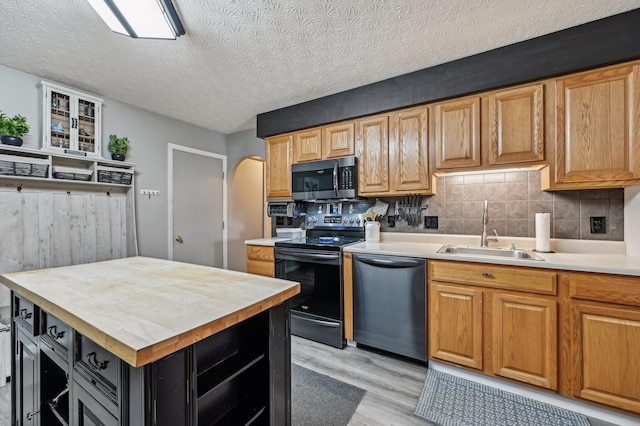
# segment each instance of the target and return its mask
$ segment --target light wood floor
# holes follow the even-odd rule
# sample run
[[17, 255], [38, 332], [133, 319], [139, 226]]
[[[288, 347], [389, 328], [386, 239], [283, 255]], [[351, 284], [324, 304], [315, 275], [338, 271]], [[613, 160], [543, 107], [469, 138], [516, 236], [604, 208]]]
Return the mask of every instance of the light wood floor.
[[292, 335], [292, 362], [361, 388], [367, 391], [349, 425], [359, 426], [388, 425], [419, 425], [424, 426], [433, 424], [414, 416], [413, 412], [422, 389], [426, 375], [426, 366], [378, 354], [374, 352], [348, 346], [342, 350], [301, 338]]

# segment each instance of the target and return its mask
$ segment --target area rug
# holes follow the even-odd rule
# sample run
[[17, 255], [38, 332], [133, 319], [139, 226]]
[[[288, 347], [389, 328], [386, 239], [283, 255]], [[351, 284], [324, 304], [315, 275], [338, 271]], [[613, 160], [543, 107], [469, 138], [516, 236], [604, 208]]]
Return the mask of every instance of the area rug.
[[533, 400], [519, 395], [507, 392], [437, 371], [429, 369], [424, 386], [414, 413], [417, 416], [441, 426], [559, 426], [590, 426], [587, 417], [577, 413]]
[[346, 426], [355, 412], [366, 391], [360, 388], [308, 369], [292, 362], [291, 386], [292, 406], [292, 426], [313, 426], [317, 425], [328, 426]]

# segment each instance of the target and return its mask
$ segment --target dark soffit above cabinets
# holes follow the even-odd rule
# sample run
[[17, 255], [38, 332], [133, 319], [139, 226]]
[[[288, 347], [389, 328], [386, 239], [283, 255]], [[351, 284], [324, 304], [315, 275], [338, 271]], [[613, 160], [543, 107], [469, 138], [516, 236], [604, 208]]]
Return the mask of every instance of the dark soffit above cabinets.
[[262, 138], [288, 132], [391, 110], [542, 79], [587, 69], [640, 58], [640, 8], [627, 12], [450, 62], [299, 104], [257, 115], [257, 136]]

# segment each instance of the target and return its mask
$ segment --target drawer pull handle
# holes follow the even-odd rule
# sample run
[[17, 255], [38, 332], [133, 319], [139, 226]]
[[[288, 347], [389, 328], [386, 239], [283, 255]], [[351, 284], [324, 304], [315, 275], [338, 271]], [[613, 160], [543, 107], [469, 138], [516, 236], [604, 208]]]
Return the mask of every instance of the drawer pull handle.
[[32, 313], [31, 312], [27, 312], [27, 309], [21, 309], [19, 312], [20, 317], [24, 320], [26, 320], [32, 317]]
[[486, 273], [482, 273], [482, 276], [486, 278], [494, 278], [494, 275], [490, 273], [484, 272]]
[[55, 325], [48, 327], [48, 335], [54, 339], [57, 340], [63, 338], [65, 333], [64, 331], [58, 332], [57, 331], [57, 326]]
[[108, 360], [107, 360], [100, 362], [97, 360], [97, 356], [96, 352], [92, 352], [88, 354], [87, 355], [88, 364], [89, 364], [93, 370], [98, 371], [102, 370], [107, 368]]

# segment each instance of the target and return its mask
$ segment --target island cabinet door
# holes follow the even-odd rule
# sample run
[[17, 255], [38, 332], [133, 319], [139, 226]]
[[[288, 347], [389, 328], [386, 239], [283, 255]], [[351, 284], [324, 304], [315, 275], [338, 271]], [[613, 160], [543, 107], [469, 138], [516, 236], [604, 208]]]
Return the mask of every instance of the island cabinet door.
[[14, 424], [22, 426], [35, 426], [40, 424], [38, 412], [39, 402], [38, 358], [37, 356], [38, 352], [37, 345], [20, 329], [16, 327], [16, 351], [15, 394], [15, 420]]
[[73, 424], [80, 426], [119, 426], [118, 418], [111, 413], [106, 407], [76, 382], [74, 381], [72, 385], [72, 400]]
[[151, 404], [150, 408], [151, 426], [184, 426], [193, 424], [190, 403], [192, 390], [186, 386], [189, 382], [189, 368], [191, 361], [191, 349], [187, 348], [163, 358], [153, 363], [148, 369], [151, 385], [149, 389]]

